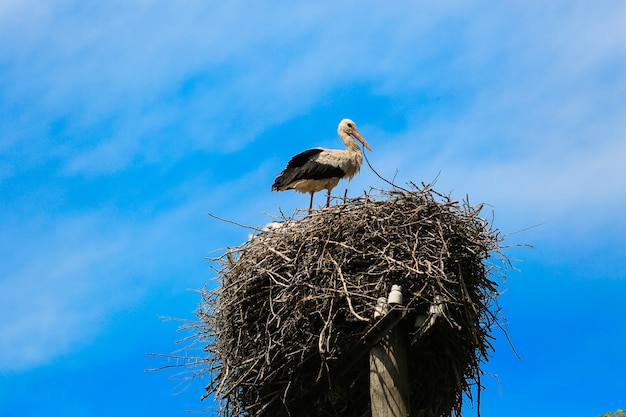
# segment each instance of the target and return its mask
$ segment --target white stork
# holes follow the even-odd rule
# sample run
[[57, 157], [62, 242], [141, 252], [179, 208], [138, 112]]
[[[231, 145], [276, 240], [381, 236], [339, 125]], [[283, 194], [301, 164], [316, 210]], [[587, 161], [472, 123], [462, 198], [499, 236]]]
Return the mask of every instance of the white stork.
[[341, 178], [351, 179], [359, 172], [363, 159], [362, 151], [355, 139], [359, 140], [368, 150], [373, 151], [357, 129], [355, 122], [349, 119], [343, 119], [338, 126], [338, 134], [346, 146], [346, 150], [315, 148], [304, 151], [292, 157], [285, 168], [277, 177], [272, 187], [272, 191], [282, 191], [292, 189], [304, 193], [310, 193], [310, 199], [309, 214], [312, 208], [314, 193], [326, 189], [327, 193], [327, 200], [326, 207], [330, 206], [331, 191], [338, 183]]

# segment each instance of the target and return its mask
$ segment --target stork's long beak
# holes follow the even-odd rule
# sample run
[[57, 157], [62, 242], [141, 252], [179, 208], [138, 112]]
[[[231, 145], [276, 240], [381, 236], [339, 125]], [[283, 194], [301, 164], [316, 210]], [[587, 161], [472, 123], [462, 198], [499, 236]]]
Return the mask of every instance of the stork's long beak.
[[370, 146], [369, 145], [357, 129], [353, 129], [352, 132], [352, 136], [356, 138], [358, 140], [371, 152], [373, 152]]

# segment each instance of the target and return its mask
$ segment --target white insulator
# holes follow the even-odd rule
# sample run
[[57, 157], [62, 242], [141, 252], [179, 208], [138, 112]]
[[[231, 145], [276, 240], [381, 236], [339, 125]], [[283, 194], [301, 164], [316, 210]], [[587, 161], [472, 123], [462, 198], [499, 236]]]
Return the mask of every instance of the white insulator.
[[392, 306], [395, 305], [402, 305], [403, 303], [403, 299], [402, 290], [401, 286], [397, 285], [392, 285], [391, 291], [388, 296], [388, 304]]
[[387, 314], [389, 310], [389, 306], [387, 302], [387, 299], [383, 297], [379, 298], [378, 297], [377, 303], [374, 310], [374, 315], [373, 315], [375, 319], [383, 316]]

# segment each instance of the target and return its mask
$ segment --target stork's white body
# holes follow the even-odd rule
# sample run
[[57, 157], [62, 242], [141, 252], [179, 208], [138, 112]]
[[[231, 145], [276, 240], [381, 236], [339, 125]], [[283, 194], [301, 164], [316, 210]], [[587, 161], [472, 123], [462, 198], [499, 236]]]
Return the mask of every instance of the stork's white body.
[[[324, 166], [338, 168], [344, 173], [343, 176], [333, 176], [328, 178], [316, 179], [297, 179], [293, 181], [287, 186], [282, 188], [281, 191], [287, 189], [294, 189], [299, 192], [306, 193], [315, 192], [323, 190], [332, 190], [338, 183], [340, 179], [345, 178], [349, 180], [355, 176], [359, 171], [363, 158], [360, 150], [354, 151], [320, 148], [314, 148], [320, 150], [320, 153], [310, 158], [310, 160]], [[332, 173], [329, 175], [338, 175]]]
[[346, 150], [318, 148], [309, 149], [292, 157], [287, 166], [277, 177], [272, 187], [272, 191], [282, 191], [292, 189], [304, 193], [310, 193], [311, 197], [310, 202], [309, 213], [312, 207], [314, 193], [326, 189], [327, 193], [327, 208], [330, 203], [330, 192], [338, 183], [341, 178], [351, 179], [359, 172], [363, 159], [362, 152], [356, 140], [359, 140], [370, 152], [371, 149], [356, 127], [355, 123], [348, 119], [343, 119], [338, 126], [338, 134], [346, 146]]

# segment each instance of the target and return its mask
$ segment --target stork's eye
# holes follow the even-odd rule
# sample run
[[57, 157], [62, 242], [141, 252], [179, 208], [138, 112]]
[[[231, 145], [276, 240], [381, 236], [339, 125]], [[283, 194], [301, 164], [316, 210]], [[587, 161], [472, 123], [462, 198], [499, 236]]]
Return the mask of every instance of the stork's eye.
[[352, 123], [348, 123], [348, 125], [347, 123], [348, 127], [353, 128], [354, 127]]

